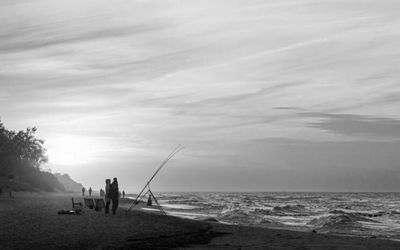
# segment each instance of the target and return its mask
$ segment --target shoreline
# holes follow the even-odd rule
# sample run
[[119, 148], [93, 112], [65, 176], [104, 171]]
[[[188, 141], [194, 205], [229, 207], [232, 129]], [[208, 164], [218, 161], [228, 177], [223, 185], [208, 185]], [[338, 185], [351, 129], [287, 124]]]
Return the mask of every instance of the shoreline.
[[[166, 211], [169, 216], [171, 216], [186, 219], [190, 219], [198, 221], [212, 222], [216, 222], [221, 223], [227, 225], [238, 226], [251, 227], [272, 229], [279, 230], [285, 230], [297, 232], [311, 232], [323, 234], [328, 234], [334, 236], [339, 236], [361, 238], [367, 239], [370, 238], [400, 242], [400, 240], [392, 235], [385, 235], [380, 232], [368, 231], [364, 231], [364, 233], [349, 233], [347, 230], [346, 232], [328, 231], [327, 229], [320, 227], [292, 226], [287, 226], [283, 224], [280, 226], [276, 226], [268, 224], [242, 223], [226, 222], [228, 221], [219, 220], [217, 214], [209, 214], [197, 212], [193, 212], [190, 209], [186, 210], [166, 210], [165, 207], [170, 208], [168, 207], [182, 209], [180, 204], [172, 204], [167, 203], [167, 206], [162, 205]], [[142, 209], [146, 211], [151, 212], [158, 211], [157, 206], [153, 206], [153, 208], [150, 208], [145, 205], [144, 201], [144, 206], [140, 207]], [[361, 214], [364, 216], [367, 216], [363, 214], [375, 214], [370, 211], [358, 211], [352, 213], [357, 214]], [[189, 207], [196, 207], [193, 205], [182, 205]], [[129, 202], [130, 198], [127, 199]]]
[[[2, 224], [0, 235], [1, 249], [161, 249], [278, 249], [396, 249], [400, 249], [400, 242], [386, 239], [366, 238], [354, 236], [344, 236], [321, 233], [303, 232], [280, 229], [274, 229], [252, 226], [235, 225], [191, 219], [185, 219], [170, 215], [163, 215], [152, 212], [133, 210], [127, 216], [121, 207], [116, 215], [109, 215], [85, 208], [85, 215], [58, 215], [57, 212], [62, 209], [71, 209], [71, 198], [83, 201], [82, 196], [70, 193], [13, 193], [15, 198], [11, 199], [4, 195], [0, 196], [0, 220]], [[130, 204], [127, 200], [121, 200], [121, 205]]]

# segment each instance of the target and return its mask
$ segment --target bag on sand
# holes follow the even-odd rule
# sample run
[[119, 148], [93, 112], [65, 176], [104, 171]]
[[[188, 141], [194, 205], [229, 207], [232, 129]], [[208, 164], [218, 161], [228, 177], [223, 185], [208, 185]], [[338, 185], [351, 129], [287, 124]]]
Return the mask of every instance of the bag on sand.
[[65, 214], [72, 215], [76, 214], [74, 210], [61, 210], [57, 213], [60, 215]]

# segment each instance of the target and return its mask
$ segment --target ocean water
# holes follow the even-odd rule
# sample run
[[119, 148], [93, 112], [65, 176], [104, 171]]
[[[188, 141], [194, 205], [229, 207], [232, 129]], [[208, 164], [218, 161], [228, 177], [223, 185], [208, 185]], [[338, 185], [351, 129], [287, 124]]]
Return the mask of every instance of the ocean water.
[[168, 214], [183, 217], [197, 219], [212, 218], [224, 223], [305, 231], [315, 230], [321, 233], [330, 233], [344, 235], [352, 235], [400, 240], [400, 193], [270, 193], [262, 192], [260, 193], [157, 193], [156, 197]]

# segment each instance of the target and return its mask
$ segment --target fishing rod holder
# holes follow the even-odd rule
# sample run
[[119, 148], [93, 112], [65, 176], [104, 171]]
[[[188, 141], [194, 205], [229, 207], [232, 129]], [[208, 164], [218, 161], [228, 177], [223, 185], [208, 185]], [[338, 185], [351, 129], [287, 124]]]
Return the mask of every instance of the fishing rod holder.
[[[166, 213], [162, 207], [159, 203], [153, 192], [152, 192], [150, 188], [150, 184], [151, 182], [165, 164], [176, 154], [185, 147], [179, 144], [168, 156], [161, 164], [159, 167], [146, 184], [133, 202], [132, 204], [126, 212], [127, 214], [137, 205], [138, 205], [145, 195], [148, 195], [149, 199], [153, 198], [153, 199], [157, 205], [158, 208], [162, 214], [166, 215]], [[146, 193], [144, 191], [147, 189]]]

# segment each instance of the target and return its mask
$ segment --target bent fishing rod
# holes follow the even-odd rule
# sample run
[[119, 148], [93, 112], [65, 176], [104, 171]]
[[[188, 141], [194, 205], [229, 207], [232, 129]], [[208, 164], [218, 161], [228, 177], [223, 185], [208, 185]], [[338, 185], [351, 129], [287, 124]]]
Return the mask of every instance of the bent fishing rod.
[[137, 205], [144, 195], [142, 195], [146, 188], [150, 189], [150, 183], [166, 163], [175, 155], [181, 150], [184, 148], [180, 143], [167, 157], [161, 164], [156, 171], [147, 182], [146, 184], [133, 202], [133, 204], [129, 207], [128, 211], [129, 211], [136, 205]]

